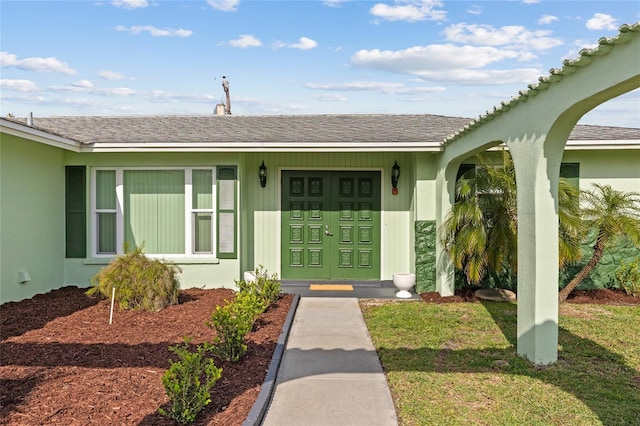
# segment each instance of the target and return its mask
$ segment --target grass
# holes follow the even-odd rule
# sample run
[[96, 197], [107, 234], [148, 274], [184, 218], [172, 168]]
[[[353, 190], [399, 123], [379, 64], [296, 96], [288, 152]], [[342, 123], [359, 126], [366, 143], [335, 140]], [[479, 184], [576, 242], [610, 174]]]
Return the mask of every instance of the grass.
[[561, 305], [559, 323], [559, 361], [549, 366], [539, 367], [516, 355], [516, 305], [498, 302], [441, 304], [394, 302], [371, 304], [362, 302], [363, 314], [387, 377], [400, 422], [406, 425], [640, 425], [640, 308], [587, 305]]

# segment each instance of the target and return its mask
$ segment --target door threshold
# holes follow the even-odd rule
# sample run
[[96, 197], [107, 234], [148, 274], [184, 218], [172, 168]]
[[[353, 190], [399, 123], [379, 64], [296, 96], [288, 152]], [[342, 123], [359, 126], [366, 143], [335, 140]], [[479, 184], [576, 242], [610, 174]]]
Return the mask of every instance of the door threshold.
[[356, 288], [372, 288], [393, 287], [393, 284], [391, 280], [350, 280], [346, 279], [340, 280], [329, 280], [307, 279], [284, 279], [280, 281], [282, 287], [299, 287], [303, 286], [307, 287], [311, 285], [350, 285]]

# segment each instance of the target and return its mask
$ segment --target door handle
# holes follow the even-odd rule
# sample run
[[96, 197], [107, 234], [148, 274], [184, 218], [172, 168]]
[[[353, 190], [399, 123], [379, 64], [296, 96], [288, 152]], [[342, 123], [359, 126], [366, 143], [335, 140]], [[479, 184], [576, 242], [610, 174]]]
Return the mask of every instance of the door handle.
[[324, 232], [326, 236], [332, 236], [334, 235], [330, 232], [329, 227], [329, 225], [325, 225], [325, 230]]

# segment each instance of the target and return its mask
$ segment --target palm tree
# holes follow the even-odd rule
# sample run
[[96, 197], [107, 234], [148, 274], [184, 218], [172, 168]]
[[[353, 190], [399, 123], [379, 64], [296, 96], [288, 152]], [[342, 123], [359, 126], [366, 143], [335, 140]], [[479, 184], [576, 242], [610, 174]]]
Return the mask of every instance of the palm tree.
[[582, 192], [583, 209], [581, 209], [583, 222], [588, 228], [597, 229], [598, 233], [593, 248], [593, 254], [586, 264], [576, 275], [559, 293], [559, 303], [564, 302], [572, 291], [593, 271], [602, 258], [607, 247], [617, 242], [621, 237], [626, 236], [636, 245], [640, 247], [640, 194], [635, 192], [626, 192], [618, 191], [607, 185], [594, 184], [595, 190]]
[[[502, 164], [498, 166], [492, 164], [483, 156], [478, 156], [478, 161], [481, 166], [475, 173], [465, 173], [456, 183], [456, 200], [445, 220], [440, 232], [440, 240], [455, 268], [464, 272], [468, 283], [477, 285], [490, 273], [495, 279], [499, 275], [509, 271], [517, 272], [517, 202], [515, 170], [510, 154], [503, 149]], [[578, 190], [561, 179], [559, 186], [560, 252], [560, 267], [581, 259], [580, 239], [582, 232], [578, 206]]]

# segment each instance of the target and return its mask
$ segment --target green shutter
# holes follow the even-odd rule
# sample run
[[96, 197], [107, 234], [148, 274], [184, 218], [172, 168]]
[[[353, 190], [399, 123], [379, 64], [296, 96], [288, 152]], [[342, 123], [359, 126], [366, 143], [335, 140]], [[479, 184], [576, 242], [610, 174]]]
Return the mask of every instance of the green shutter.
[[217, 234], [217, 257], [223, 259], [233, 259], [237, 258], [237, 199], [236, 189], [237, 185], [237, 171], [235, 166], [219, 166], [217, 169]]
[[86, 170], [85, 166], [65, 166], [65, 234], [66, 258], [86, 258]]

